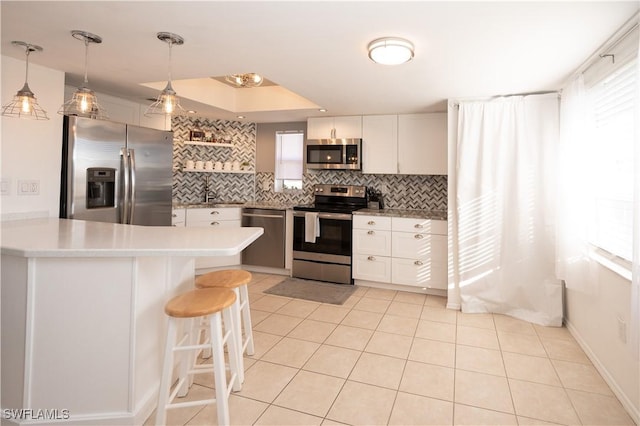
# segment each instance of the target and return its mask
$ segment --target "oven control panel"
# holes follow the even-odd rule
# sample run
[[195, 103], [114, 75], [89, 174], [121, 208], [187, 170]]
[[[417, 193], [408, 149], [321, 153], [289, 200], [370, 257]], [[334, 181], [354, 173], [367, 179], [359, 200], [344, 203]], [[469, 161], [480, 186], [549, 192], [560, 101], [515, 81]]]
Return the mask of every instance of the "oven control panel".
[[366, 198], [366, 186], [348, 185], [340, 185], [322, 184], [314, 185], [314, 194], [317, 195], [331, 196], [344, 197], [353, 197]]

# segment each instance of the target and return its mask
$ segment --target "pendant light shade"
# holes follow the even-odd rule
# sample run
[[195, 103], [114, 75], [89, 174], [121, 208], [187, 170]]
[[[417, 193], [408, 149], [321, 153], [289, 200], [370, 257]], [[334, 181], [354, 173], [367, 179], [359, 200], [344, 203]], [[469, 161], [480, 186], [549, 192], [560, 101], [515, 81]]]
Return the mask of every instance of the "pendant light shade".
[[23, 118], [39, 120], [48, 120], [49, 118], [45, 110], [40, 107], [34, 94], [30, 89], [28, 85], [28, 77], [29, 53], [36, 51], [43, 51], [42, 47], [24, 42], [20, 41], [12, 41], [12, 45], [23, 47], [26, 53], [26, 63], [25, 82], [22, 88], [17, 92], [12, 101], [2, 107], [2, 116], [17, 118]]
[[149, 116], [157, 115], [174, 116], [184, 115], [185, 111], [180, 104], [180, 101], [172, 87], [171, 80], [171, 53], [173, 45], [181, 45], [184, 43], [184, 39], [179, 35], [167, 32], [157, 32], [157, 38], [169, 45], [169, 66], [168, 81], [166, 86], [159, 95], [156, 101], [150, 105], [144, 115]]
[[98, 44], [102, 42], [101, 37], [85, 31], [75, 30], [70, 32], [74, 38], [84, 41], [85, 47], [85, 66], [84, 81], [83, 85], [76, 90], [71, 99], [65, 102], [58, 111], [59, 114], [85, 117], [97, 119], [108, 119], [107, 111], [99, 105], [95, 94], [88, 86], [88, 79], [87, 75], [88, 63], [88, 49], [89, 43], [94, 43]]
[[410, 61], [414, 56], [414, 45], [409, 41], [401, 38], [393, 37], [387, 37], [374, 40], [368, 44], [369, 58], [377, 63], [387, 65], [397, 65]]

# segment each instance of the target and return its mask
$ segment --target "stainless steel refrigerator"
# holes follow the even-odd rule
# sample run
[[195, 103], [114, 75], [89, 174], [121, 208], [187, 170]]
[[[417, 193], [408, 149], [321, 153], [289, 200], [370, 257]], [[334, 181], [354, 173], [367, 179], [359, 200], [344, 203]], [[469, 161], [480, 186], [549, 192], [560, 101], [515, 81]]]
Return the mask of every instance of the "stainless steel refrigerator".
[[119, 123], [72, 116], [64, 116], [60, 208], [60, 217], [65, 218], [139, 225], [171, 226], [172, 181], [172, 153], [173, 133]]

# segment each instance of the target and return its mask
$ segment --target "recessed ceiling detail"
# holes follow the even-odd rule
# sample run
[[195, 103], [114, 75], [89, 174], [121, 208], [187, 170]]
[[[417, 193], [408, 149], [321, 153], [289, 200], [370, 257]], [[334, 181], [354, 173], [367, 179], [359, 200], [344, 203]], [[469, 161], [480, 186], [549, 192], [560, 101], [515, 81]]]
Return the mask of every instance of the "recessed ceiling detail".
[[[210, 78], [225, 84], [233, 88], [238, 88], [238, 86], [227, 79], [228, 76], [215, 76]], [[262, 80], [262, 84], [261, 82], [260, 87], [274, 86], [277, 84], [263, 77]]]
[[[180, 93], [183, 99], [188, 99], [237, 114], [246, 114], [252, 112], [299, 110], [317, 110], [320, 106], [297, 94], [264, 78], [262, 85], [251, 90], [244, 90], [225, 81], [225, 76], [178, 80], [173, 80], [173, 85], [176, 91]], [[163, 87], [164, 82], [141, 83], [143, 86], [158, 89]]]

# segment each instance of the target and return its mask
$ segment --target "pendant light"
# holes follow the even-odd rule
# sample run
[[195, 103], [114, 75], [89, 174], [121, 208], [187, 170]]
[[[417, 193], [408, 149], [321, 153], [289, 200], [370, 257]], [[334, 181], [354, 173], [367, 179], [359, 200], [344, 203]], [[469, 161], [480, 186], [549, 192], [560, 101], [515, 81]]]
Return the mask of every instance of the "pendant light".
[[21, 41], [12, 41], [13, 45], [25, 48], [26, 56], [26, 64], [25, 81], [24, 85], [16, 94], [11, 102], [2, 107], [2, 116], [17, 118], [25, 118], [39, 120], [49, 120], [46, 111], [40, 107], [34, 94], [30, 89], [28, 85], [29, 53], [36, 51], [43, 51], [42, 47]]
[[171, 80], [171, 54], [173, 45], [181, 45], [184, 43], [184, 39], [180, 36], [176, 34], [168, 32], [157, 32], [157, 38], [169, 45], [169, 60], [168, 81], [166, 86], [159, 95], [156, 101], [148, 107], [144, 115], [147, 116], [157, 115], [174, 116], [184, 115], [185, 111], [180, 104], [180, 101], [172, 87]]
[[88, 63], [88, 49], [89, 43], [94, 43], [98, 44], [102, 42], [102, 38], [94, 34], [84, 31], [74, 30], [70, 32], [74, 38], [84, 41], [85, 47], [85, 66], [84, 81], [83, 85], [76, 90], [71, 99], [64, 103], [58, 112], [59, 114], [85, 117], [97, 119], [108, 119], [107, 111], [98, 104], [96, 95], [92, 90], [88, 88], [88, 79], [87, 75]]

